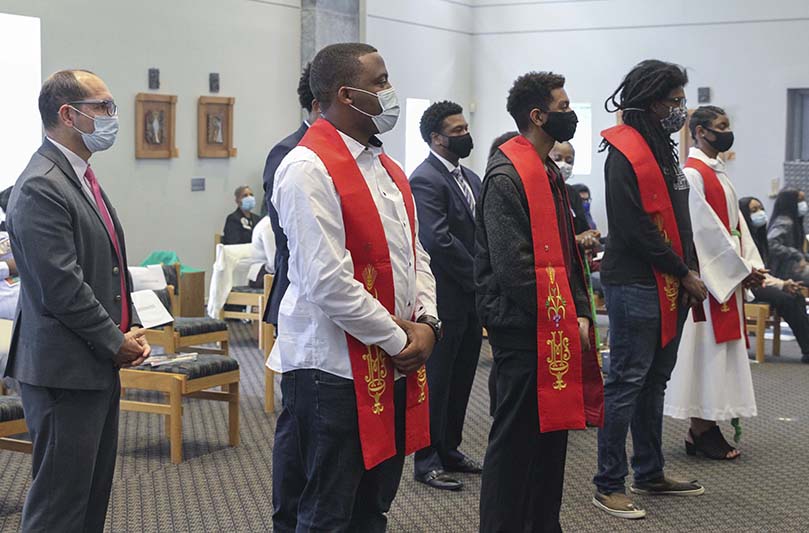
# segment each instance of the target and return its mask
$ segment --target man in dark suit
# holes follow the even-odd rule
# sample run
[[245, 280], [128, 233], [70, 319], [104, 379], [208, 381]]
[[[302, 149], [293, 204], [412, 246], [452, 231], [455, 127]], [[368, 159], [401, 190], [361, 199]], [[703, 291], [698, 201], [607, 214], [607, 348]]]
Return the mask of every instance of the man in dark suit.
[[19, 380], [26, 421], [33, 441], [32, 467], [33, 479], [22, 513], [22, 531], [103, 531], [115, 465], [118, 436], [120, 368], [141, 364], [151, 351], [141, 330], [136, 330], [137, 318], [131, 303], [123, 230], [108, 197], [104, 194], [88, 161], [92, 153], [112, 147], [118, 128], [117, 109], [108, 88], [100, 78], [87, 71], [58, 71], [44, 82], [38, 101], [46, 138], [14, 186], [9, 204], [7, 223], [22, 284], [5, 375]]
[[316, 121], [320, 115], [320, 107], [312, 92], [309, 82], [311, 62], [305, 66], [300, 77], [297, 91], [300, 105], [308, 114], [307, 119], [303, 121], [298, 129], [274, 146], [267, 157], [263, 177], [266, 210], [270, 219], [276, 242], [275, 263], [275, 272], [268, 303], [265, 312], [264, 321], [277, 327], [279, 305], [289, 285], [288, 274], [288, 267], [289, 251], [286, 237], [279, 224], [278, 214], [272, 203], [272, 196], [275, 173], [284, 157], [300, 142], [310, 125]]
[[414, 472], [416, 480], [438, 489], [455, 490], [462, 488], [462, 483], [447, 472], [481, 473], [481, 465], [459, 451], [467, 406], [476, 370], [482, 339], [482, 328], [476, 313], [473, 276], [475, 205], [481, 186], [481, 180], [475, 173], [458, 162], [470, 154], [473, 144], [461, 106], [452, 102], [445, 101], [432, 104], [424, 113], [420, 122], [421, 136], [430, 147], [431, 153], [409, 177], [420, 221], [419, 238], [431, 257], [431, 268], [436, 279], [439, 317], [443, 322], [444, 333], [427, 362], [432, 446], [415, 453]]

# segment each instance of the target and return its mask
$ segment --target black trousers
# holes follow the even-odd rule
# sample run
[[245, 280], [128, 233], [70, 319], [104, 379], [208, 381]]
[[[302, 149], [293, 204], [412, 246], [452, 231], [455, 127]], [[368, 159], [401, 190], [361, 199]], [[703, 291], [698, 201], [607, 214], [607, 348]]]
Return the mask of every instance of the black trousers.
[[492, 346], [496, 372], [498, 401], [490, 434], [483, 470], [480, 503], [480, 533], [545, 533], [561, 531], [559, 516], [562, 498], [568, 431], [539, 433], [536, 380], [537, 352], [498, 348]]
[[359, 533], [384, 532], [387, 524], [386, 515], [398, 490], [404, 461], [405, 379], [397, 380], [395, 386], [395, 422], [397, 455], [367, 471], [364, 467], [359, 436], [354, 382], [319, 370], [297, 370], [282, 374], [282, 411], [277, 421], [273, 458], [273, 529], [276, 533], [301, 532], [342, 532]]
[[118, 439], [120, 384], [117, 371], [112, 386], [104, 390], [81, 390], [48, 388], [21, 383], [21, 393], [26, 421], [33, 442], [32, 465], [33, 480], [23, 508], [21, 528], [22, 532], [103, 532], [115, 467]]
[[802, 354], [809, 354], [809, 318], [806, 311], [806, 304], [802, 294], [790, 294], [782, 290], [775, 287], [763, 287], [752, 290], [757, 301], [767, 303], [775, 307], [782, 318], [787, 322], [796, 338], [801, 350]]
[[463, 460], [464, 456], [458, 449], [462, 441], [463, 428], [469, 399], [477, 367], [482, 341], [482, 327], [475, 313], [471, 312], [459, 319], [451, 319], [444, 322], [444, 337], [435, 346], [431, 356], [426, 363], [429, 395], [431, 446], [416, 452], [414, 459], [414, 472], [417, 477], [434, 470], [449, 468]]

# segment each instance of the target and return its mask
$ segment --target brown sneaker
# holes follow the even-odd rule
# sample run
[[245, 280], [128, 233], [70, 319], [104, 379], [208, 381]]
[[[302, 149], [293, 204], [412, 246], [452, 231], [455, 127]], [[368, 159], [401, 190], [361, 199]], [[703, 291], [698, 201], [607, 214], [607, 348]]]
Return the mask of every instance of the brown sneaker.
[[629, 487], [632, 493], [644, 495], [665, 495], [688, 496], [697, 496], [702, 495], [705, 491], [704, 487], [695, 481], [687, 482], [679, 481], [664, 477], [655, 480], [642, 483], [634, 483]]
[[605, 494], [596, 491], [591, 502], [598, 508], [613, 516], [626, 519], [639, 519], [646, 517], [646, 511], [635, 504], [632, 501], [627, 495], [621, 492], [616, 492]]

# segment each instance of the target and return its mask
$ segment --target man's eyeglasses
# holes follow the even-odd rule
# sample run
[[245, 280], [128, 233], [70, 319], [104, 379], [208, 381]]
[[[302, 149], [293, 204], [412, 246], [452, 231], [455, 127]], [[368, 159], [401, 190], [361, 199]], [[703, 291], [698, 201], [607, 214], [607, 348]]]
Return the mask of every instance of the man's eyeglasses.
[[117, 104], [112, 100], [80, 100], [76, 101], [68, 102], [68, 104], [73, 105], [79, 105], [83, 104], [87, 105], [91, 105], [97, 108], [103, 108], [109, 117], [116, 116], [118, 111]]
[[669, 98], [668, 101], [673, 102], [679, 107], [686, 107], [687, 103], [687, 101], [686, 97], [675, 97], [673, 98]]

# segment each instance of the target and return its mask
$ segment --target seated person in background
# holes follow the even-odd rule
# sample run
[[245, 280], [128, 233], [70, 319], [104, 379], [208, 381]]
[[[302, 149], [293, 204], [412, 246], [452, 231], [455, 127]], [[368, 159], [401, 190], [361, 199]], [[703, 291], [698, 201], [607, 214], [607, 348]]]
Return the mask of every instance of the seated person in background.
[[247, 244], [251, 242], [253, 229], [260, 219], [260, 217], [252, 212], [256, 204], [255, 196], [249, 186], [243, 185], [236, 188], [234, 193], [235, 201], [238, 207], [235, 211], [228, 215], [226, 219], [222, 240], [222, 244], [230, 245], [235, 244]]
[[[5, 228], [5, 220], [0, 223], [0, 319], [13, 320], [15, 313], [19, 296], [19, 280], [15, 261], [11, 252], [9, 236]], [[0, 208], [5, 213], [12, 188], [10, 187], [0, 193]]]
[[773, 208], [773, 215], [768, 227], [767, 236], [771, 274], [782, 279], [790, 279], [809, 284], [809, 264], [804, 249], [806, 237], [804, 229], [804, 218], [809, 211], [804, 192], [793, 189], [784, 188], [777, 196]]
[[252, 237], [252, 256], [253, 264], [249, 270], [248, 281], [251, 288], [264, 288], [264, 276], [267, 274], [275, 274], [275, 268], [274, 268], [276, 248], [275, 237], [269, 216], [263, 216], [254, 227]]
[[[789, 279], [780, 279], [771, 275], [767, 275], [763, 287], [752, 289], [757, 302], [761, 302], [769, 304], [775, 308], [780, 316], [786, 321], [794, 335], [801, 349], [802, 354], [802, 362], [809, 364], [809, 317], [807, 316], [805, 299], [801, 291], [802, 284]], [[761, 202], [753, 197], [743, 197], [739, 201], [740, 210], [744, 217], [760, 255], [766, 267], [770, 267], [768, 243], [767, 238], [767, 227], [768, 217]]]
[[589, 188], [584, 184], [574, 184], [570, 186], [577, 194], [581, 201], [586, 216], [586, 220], [589, 228], [594, 230], [598, 229], [595, 222], [591, 215], [591, 194]]
[[0, 231], [0, 319], [13, 320], [15, 313], [19, 296], [19, 280], [15, 261], [11, 252], [9, 234], [5, 231]]

